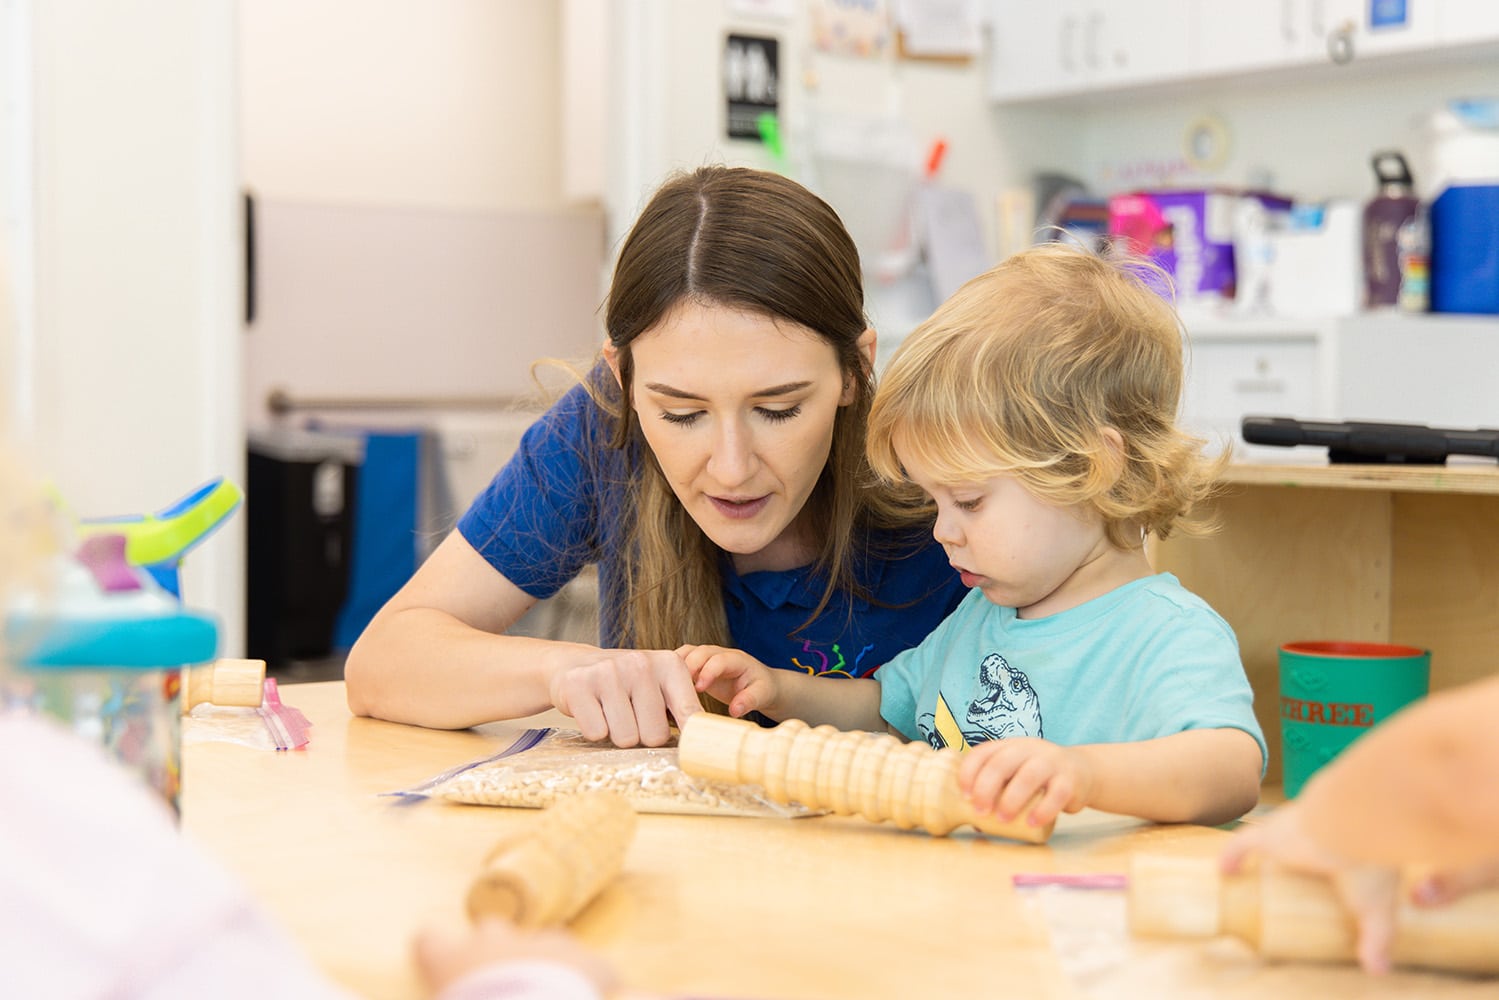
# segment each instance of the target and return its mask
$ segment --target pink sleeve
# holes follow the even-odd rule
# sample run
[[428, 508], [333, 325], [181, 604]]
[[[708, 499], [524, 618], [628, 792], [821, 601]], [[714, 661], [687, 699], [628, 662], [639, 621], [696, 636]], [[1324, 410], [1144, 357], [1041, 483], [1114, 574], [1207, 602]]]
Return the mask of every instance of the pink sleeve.
[[590, 980], [580, 972], [564, 964], [543, 960], [521, 960], [486, 966], [462, 978], [437, 995], [436, 1000], [601, 1000], [601, 995]]

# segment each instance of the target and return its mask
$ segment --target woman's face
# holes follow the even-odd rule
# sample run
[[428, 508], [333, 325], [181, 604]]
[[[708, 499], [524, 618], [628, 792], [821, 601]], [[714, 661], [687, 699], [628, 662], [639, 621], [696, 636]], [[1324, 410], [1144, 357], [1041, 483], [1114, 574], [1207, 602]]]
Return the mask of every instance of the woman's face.
[[[855, 385], [843, 375], [833, 346], [813, 331], [794, 323], [722, 306], [685, 302], [633, 342], [632, 404], [644, 434], [677, 498], [714, 544], [732, 554], [737, 572], [795, 568], [812, 560], [816, 528], [798, 519], [829, 458], [836, 412], [855, 398]], [[866, 329], [859, 344], [872, 364], [875, 333]], [[606, 344], [605, 357], [618, 376], [617, 352]]]

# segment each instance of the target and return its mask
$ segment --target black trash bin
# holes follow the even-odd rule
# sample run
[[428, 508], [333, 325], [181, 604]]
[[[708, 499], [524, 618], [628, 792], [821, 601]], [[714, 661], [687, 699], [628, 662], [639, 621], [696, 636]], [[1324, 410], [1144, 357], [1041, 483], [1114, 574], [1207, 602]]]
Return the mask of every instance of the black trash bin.
[[247, 653], [252, 657], [264, 659], [269, 667], [283, 667], [295, 661], [327, 659], [334, 651], [332, 641], [337, 617], [347, 595], [358, 472], [364, 454], [364, 438], [358, 435], [286, 429], [249, 432], [246, 502], [247, 531]]

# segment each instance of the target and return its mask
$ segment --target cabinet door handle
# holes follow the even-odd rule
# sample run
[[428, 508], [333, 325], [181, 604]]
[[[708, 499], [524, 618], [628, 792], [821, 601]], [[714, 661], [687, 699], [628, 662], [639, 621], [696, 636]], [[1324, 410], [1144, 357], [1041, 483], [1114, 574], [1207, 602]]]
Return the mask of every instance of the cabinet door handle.
[[1281, 33], [1286, 43], [1294, 43], [1298, 40], [1295, 22], [1295, 6], [1299, 0], [1282, 0], [1281, 9]]
[[1059, 45], [1059, 63], [1066, 72], [1073, 72], [1076, 68], [1073, 56], [1074, 37], [1076, 33], [1076, 21], [1071, 15], [1064, 17], [1058, 33]]
[[1085, 36], [1085, 57], [1086, 65], [1092, 69], [1097, 69], [1100, 64], [1098, 48], [1098, 39], [1103, 18], [1102, 14], [1094, 11], [1088, 18]]
[[1257, 393], [1285, 393], [1286, 386], [1284, 380], [1265, 378], [1255, 378], [1253, 379], [1238, 379], [1233, 384], [1233, 388], [1236, 393], [1252, 394]]
[[1345, 22], [1327, 36], [1327, 49], [1330, 60], [1337, 65], [1346, 65], [1354, 59], [1354, 25], [1350, 22]]

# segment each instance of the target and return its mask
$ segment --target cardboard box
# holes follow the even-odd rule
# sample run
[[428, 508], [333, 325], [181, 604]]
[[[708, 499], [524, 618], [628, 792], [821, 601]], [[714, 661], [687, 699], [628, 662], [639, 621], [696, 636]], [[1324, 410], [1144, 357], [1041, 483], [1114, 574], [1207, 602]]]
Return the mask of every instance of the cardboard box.
[[1217, 189], [1143, 191], [1113, 196], [1109, 202], [1109, 235], [1125, 241], [1131, 252], [1152, 260], [1172, 277], [1181, 300], [1208, 297], [1233, 298], [1236, 285], [1233, 236], [1234, 208], [1241, 197], [1257, 198], [1271, 211], [1289, 211], [1291, 199], [1267, 193]]

